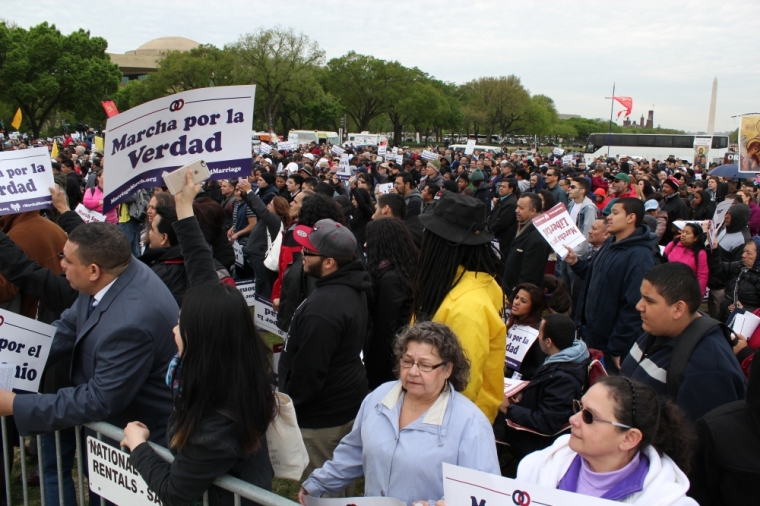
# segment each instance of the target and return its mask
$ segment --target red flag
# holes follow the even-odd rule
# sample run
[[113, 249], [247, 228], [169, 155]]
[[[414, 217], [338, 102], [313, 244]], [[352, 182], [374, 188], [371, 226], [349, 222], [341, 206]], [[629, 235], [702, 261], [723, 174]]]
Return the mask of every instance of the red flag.
[[114, 102], [109, 100], [110, 101], [104, 101], [103, 100], [102, 105], [106, 113], [108, 118], [110, 118], [114, 116], [119, 114], [119, 112]]
[[[618, 101], [622, 106], [626, 108], [625, 116], [629, 116], [632, 111], [632, 106], [633, 102], [632, 97], [624, 97], [614, 96], [614, 100]], [[620, 115], [624, 111], [620, 111], [618, 114], [618, 119]]]

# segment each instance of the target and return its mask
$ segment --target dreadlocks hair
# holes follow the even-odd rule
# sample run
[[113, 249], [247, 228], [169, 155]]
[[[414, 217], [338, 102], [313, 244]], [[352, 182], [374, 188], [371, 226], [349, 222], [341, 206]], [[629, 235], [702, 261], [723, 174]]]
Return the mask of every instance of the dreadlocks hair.
[[415, 279], [413, 294], [413, 304], [412, 308], [415, 321], [430, 321], [451, 289], [459, 282], [464, 272], [457, 278], [457, 268], [461, 265], [468, 271], [485, 273], [492, 276], [501, 284], [500, 274], [504, 266], [490, 243], [475, 246], [453, 243], [425, 229]]
[[406, 285], [410, 292], [414, 283], [414, 277], [413, 273], [417, 264], [419, 253], [406, 226], [402, 221], [390, 218], [370, 221], [366, 227], [367, 261], [366, 268], [374, 285], [377, 279], [379, 271], [388, 262], [399, 273], [402, 283]]

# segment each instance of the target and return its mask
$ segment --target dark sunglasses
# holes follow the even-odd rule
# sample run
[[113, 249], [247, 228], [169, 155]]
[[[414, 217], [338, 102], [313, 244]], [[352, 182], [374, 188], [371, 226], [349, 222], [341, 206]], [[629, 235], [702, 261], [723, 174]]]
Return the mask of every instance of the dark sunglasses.
[[311, 256], [320, 257], [325, 256], [318, 253], [313, 252], [304, 248], [302, 248], [302, 255], [306, 257]]
[[609, 424], [626, 429], [631, 429], [631, 427], [622, 423], [604, 420], [597, 417], [588, 409], [584, 409], [581, 401], [577, 400], [573, 400], [573, 407], [574, 413], [580, 412], [582, 420], [585, 424], [591, 424], [596, 421], [597, 422], [605, 423]]

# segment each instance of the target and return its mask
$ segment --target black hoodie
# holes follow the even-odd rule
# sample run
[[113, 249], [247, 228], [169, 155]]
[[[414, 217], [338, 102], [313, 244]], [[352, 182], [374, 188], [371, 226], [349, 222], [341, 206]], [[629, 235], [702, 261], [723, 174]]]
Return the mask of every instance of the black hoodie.
[[760, 478], [760, 359], [753, 361], [745, 400], [728, 403], [708, 413], [697, 421], [698, 436], [697, 451], [689, 478], [691, 485], [689, 495], [698, 501], [700, 505], [720, 506], [725, 505], [744, 505], [755, 504], [758, 499], [757, 484]]
[[289, 395], [292, 399], [300, 427], [316, 429], [341, 426], [354, 419], [368, 390], [367, 376], [360, 357], [368, 331], [367, 293], [371, 288], [370, 278], [361, 261], [354, 261], [335, 272], [317, 280], [315, 289], [304, 301], [294, 313], [287, 340], [278, 365], [278, 383], [280, 391]]

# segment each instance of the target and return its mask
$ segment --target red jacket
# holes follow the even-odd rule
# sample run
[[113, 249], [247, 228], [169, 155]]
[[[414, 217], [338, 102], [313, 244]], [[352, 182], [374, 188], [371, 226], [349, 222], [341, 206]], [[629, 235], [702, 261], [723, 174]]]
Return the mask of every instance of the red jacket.
[[[286, 232], [282, 241], [278, 263], [278, 275], [272, 289], [271, 300], [279, 299], [281, 294], [282, 280], [287, 267], [293, 262], [293, 254], [301, 250], [301, 246], [297, 244], [291, 247], [285, 244], [293, 242], [292, 237], [293, 231], [298, 222], [293, 222]], [[285, 240], [290, 236], [291, 240]]]
[[607, 192], [609, 187], [609, 182], [603, 177], [599, 176], [595, 176], [591, 178], [592, 180], [592, 186], [591, 193], [593, 193], [596, 189], [601, 188]]

